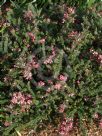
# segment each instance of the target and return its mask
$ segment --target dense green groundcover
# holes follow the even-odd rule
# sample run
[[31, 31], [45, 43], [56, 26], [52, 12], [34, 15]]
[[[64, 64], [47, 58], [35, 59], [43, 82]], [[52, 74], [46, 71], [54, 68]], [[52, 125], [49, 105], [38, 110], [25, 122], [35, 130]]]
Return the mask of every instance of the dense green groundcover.
[[89, 7], [96, 3], [101, 2], [102, 2], [102, 0], [1, 0], [0, 3], [0, 5], [2, 5], [8, 2], [11, 2], [17, 5], [18, 4], [20, 6], [24, 6], [29, 3], [37, 4], [37, 7], [42, 8], [42, 6], [44, 6], [48, 5], [52, 3], [55, 4], [53, 3], [58, 3], [62, 2], [66, 3], [71, 6], [81, 6], [81, 8], [84, 7]]
[[0, 74], [0, 134], [3, 136], [16, 136], [16, 132], [18, 132], [26, 128], [32, 128], [36, 131], [40, 124], [45, 124], [48, 122], [56, 124], [56, 120], [60, 120], [60, 125], [58, 128], [60, 135], [64, 135], [68, 133], [75, 128], [73, 126], [80, 126], [82, 130], [85, 129], [82, 123], [83, 119], [86, 119], [90, 122], [96, 122], [97, 126], [98, 127], [102, 128], [102, 57], [102, 2], [98, 3], [86, 8], [71, 7], [65, 3], [60, 2], [56, 4], [57, 3], [52, 3], [42, 8], [38, 8], [36, 4], [32, 3], [28, 3], [24, 6], [15, 4], [15, 2], [12, 2], [10, 7], [3, 8], [0, 13]]

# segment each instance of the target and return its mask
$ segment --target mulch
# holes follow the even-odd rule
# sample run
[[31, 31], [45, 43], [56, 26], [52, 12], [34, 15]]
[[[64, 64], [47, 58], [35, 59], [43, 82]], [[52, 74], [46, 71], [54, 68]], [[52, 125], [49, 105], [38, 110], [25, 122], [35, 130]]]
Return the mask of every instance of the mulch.
[[[58, 129], [52, 126], [53, 125], [48, 125], [45, 129], [39, 132], [37, 132], [35, 133], [33, 129], [31, 130], [26, 130], [21, 132], [21, 136], [60, 136], [58, 133]], [[86, 133], [86, 135], [85, 136], [102, 136], [102, 129], [98, 128], [97, 128], [95, 124], [90, 125], [92, 126], [88, 125], [84, 128], [87, 128]], [[84, 136], [83, 133], [79, 128], [74, 128], [73, 131], [72, 131], [67, 135], [65, 136]]]

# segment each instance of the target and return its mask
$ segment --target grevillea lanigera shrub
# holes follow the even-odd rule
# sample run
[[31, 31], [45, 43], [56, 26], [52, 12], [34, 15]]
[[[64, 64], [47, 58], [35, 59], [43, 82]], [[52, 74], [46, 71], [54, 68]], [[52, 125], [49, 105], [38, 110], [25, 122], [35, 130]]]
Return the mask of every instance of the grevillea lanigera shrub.
[[83, 122], [83, 118], [91, 122], [96, 122], [97, 126], [98, 127], [102, 128], [102, 120], [101, 116], [102, 110], [102, 9], [102, 4], [100, 3], [93, 6], [92, 8], [80, 10], [80, 9], [75, 7], [71, 7], [66, 4], [60, 3], [51, 5], [41, 11], [41, 9], [37, 9], [35, 5], [29, 4], [23, 8], [20, 8], [12, 3], [10, 7], [0, 12], [0, 28], [1, 26], [0, 35], [0, 107], [0, 134], [3, 136], [11, 136], [16, 135], [16, 132], [20, 131], [27, 128], [32, 128], [36, 131], [40, 124], [53, 123], [58, 126], [59, 135], [68, 135], [68, 133], [74, 129], [74, 125], [82, 128]]

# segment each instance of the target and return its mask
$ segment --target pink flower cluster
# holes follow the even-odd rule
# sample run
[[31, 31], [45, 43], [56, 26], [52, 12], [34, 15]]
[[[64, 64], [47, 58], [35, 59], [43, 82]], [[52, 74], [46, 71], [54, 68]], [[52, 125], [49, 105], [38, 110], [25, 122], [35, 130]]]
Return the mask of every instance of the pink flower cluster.
[[44, 44], [45, 42], [45, 38], [43, 38], [40, 40], [39, 41], [40, 44]]
[[46, 90], [46, 94], [52, 93], [50, 92], [52, 91], [50, 87]]
[[74, 37], [78, 35], [78, 32], [77, 31], [73, 31], [68, 34], [68, 38], [72, 38], [70, 39], [76, 38]]
[[102, 64], [102, 55], [98, 53], [99, 52], [92, 50], [94, 49], [90, 49], [90, 53], [92, 54], [90, 59], [92, 60], [96, 60], [99, 64]]
[[53, 62], [53, 56], [49, 56], [44, 62], [44, 64], [48, 65], [46, 64], [52, 64]]
[[54, 85], [54, 89], [59, 90], [60, 90], [62, 86], [61, 83], [57, 83]]
[[71, 7], [68, 7], [67, 10], [69, 14], [75, 14], [75, 8]]
[[33, 17], [33, 14], [31, 10], [27, 11], [24, 13], [24, 19], [27, 21], [31, 20], [29, 21], [31, 21]]
[[13, 123], [11, 122], [5, 121], [4, 124], [5, 127], [7, 127], [11, 125]]
[[48, 80], [48, 84], [53, 84], [53, 81], [52, 80]]
[[98, 119], [99, 117], [98, 113], [95, 113], [93, 116], [94, 119]]
[[38, 84], [39, 87], [43, 87], [45, 84], [45, 82], [41, 81], [39, 81]]
[[20, 92], [14, 92], [12, 96], [11, 102], [13, 103], [11, 104], [17, 104], [21, 106], [31, 105], [32, 103], [32, 99], [31, 95], [27, 94], [23, 94]]
[[67, 80], [67, 76], [61, 75], [59, 76], [59, 80], [66, 82]]
[[30, 63], [29, 61], [30, 68], [31, 67], [36, 69], [39, 68], [40, 65], [39, 64], [37, 61], [36, 57], [34, 55], [32, 59]]
[[64, 87], [65, 86], [63, 86], [67, 80], [67, 76], [61, 75], [60, 74], [55, 83], [51, 80], [48, 80], [48, 85], [50, 85], [50, 87], [47, 87], [49, 88], [45, 91], [48, 93], [49, 93], [55, 90], [61, 90], [62, 89], [63, 91]]
[[35, 35], [31, 32], [29, 32], [27, 33], [32, 42], [36, 41], [35, 40]]
[[68, 7], [66, 11], [64, 13], [62, 23], [64, 23], [69, 17], [70, 19], [70, 15], [75, 14], [75, 9], [76, 8]]
[[64, 118], [60, 125], [59, 132], [60, 135], [64, 136], [68, 136], [69, 132], [73, 129], [73, 119], [67, 118], [69, 119], [65, 118]]
[[36, 69], [39, 68], [39, 63], [37, 61], [35, 56], [33, 56], [31, 61], [27, 63], [27, 64], [23, 73], [24, 78], [28, 80], [31, 80], [32, 79], [32, 75], [31, 71], [32, 69]]
[[26, 80], [31, 80], [32, 79], [32, 75], [31, 68], [26, 66], [25, 70], [23, 71], [23, 75]]
[[76, 80], [77, 85], [81, 84], [80, 83], [80, 80]]
[[55, 57], [56, 53], [55, 54], [55, 49], [53, 47], [52, 52], [52, 53], [44, 62], [44, 64], [48, 65], [46, 64], [52, 64], [53, 62], [53, 58]]
[[[59, 90], [62, 88], [62, 83], [61, 82], [57, 82], [56, 84], [55, 82], [54, 89]], [[67, 81], [67, 76], [61, 75], [59, 75], [58, 80], [65, 82]]]
[[52, 81], [48, 81], [49, 85], [53, 85], [51, 87], [47, 87], [49, 88], [45, 91], [48, 93], [52, 92], [54, 90], [59, 90], [63, 89], [63, 83], [59, 82], [56, 82], [54, 85]]

